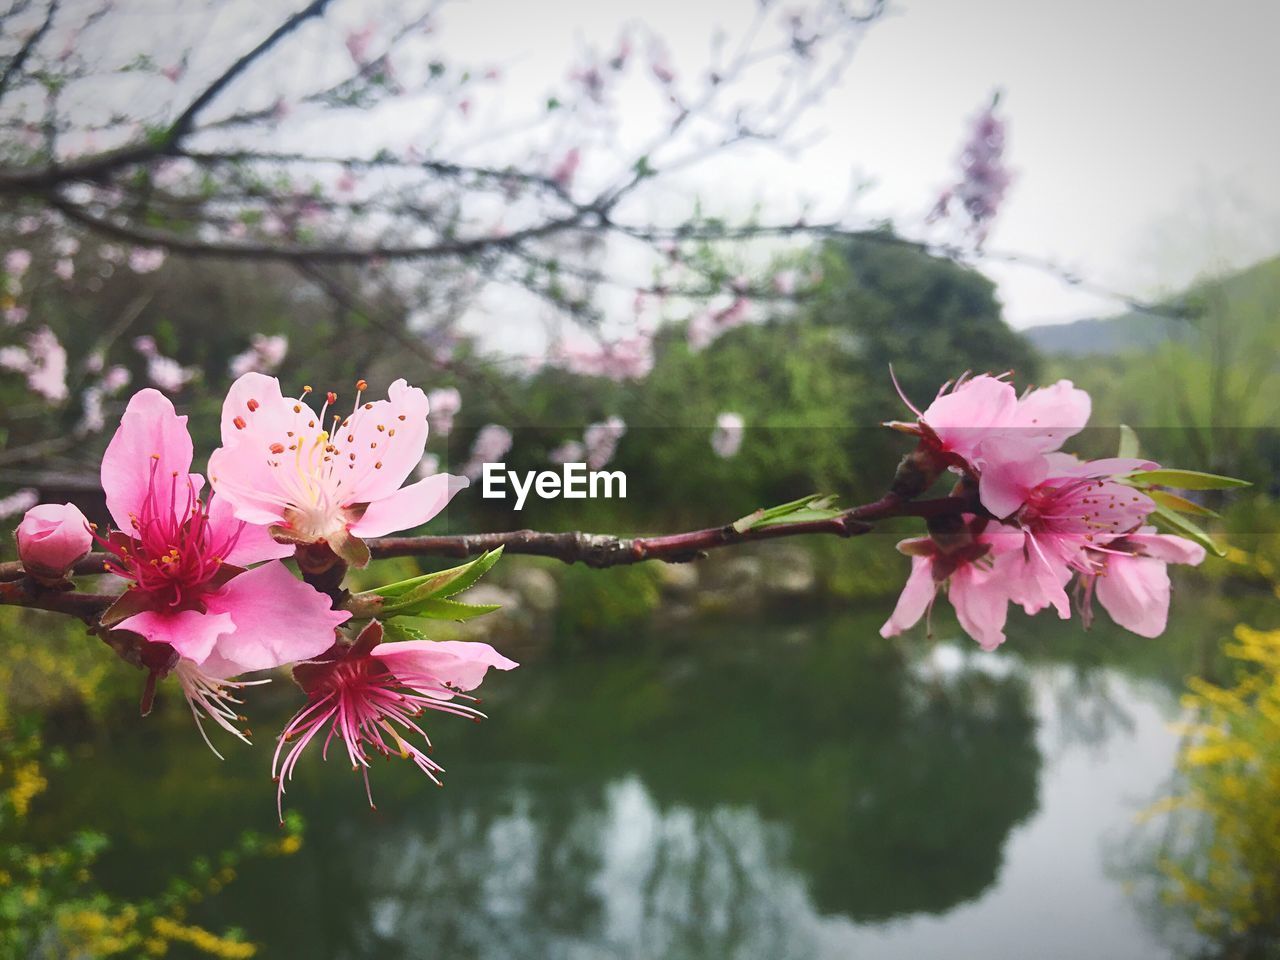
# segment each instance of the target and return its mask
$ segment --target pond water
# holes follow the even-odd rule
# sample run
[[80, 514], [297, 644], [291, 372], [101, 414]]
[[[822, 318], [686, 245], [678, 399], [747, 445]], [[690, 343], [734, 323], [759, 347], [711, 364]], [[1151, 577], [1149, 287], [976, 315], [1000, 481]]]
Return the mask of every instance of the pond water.
[[[684, 960], [827, 958], [1159, 958], [1173, 955], [1147, 911], [1125, 891], [1145, 865], [1133, 862], [1135, 816], [1167, 787], [1176, 748], [1177, 683], [1141, 666], [1163, 660], [1158, 641], [1135, 641], [1099, 625], [1066, 660], [1026, 622], [998, 654], [983, 654], [967, 639], [887, 643], [874, 634], [883, 611], [670, 630], [599, 655], [540, 661], [487, 683], [484, 725], [439, 716], [431, 726], [447, 785], [439, 791], [401, 762], [376, 765], [372, 775], [376, 813], [365, 805], [363, 784], [341, 761], [304, 760], [285, 802], [308, 822], [304, 847], [293, 857], [248, 862], [235, 882], [192, 917], [208, 927], [239, 926], [273, 958], [665, 958]], [[53, 835], [73, 824], [101, 828], [115, 841], [100, 874], [119, 892], [147, 893], [200, 853], [216, 853], [246, 827], [270, 829], [276, 819], [266, 734], [254, 750], [225, 743], [226, 763], [212, 758], [178, 710], [113, 729], [110, 740], [78, 750], [71, 771], [58, 776], [32, 829]], [[254, 713], [259, 730], [277, 729], [291, 703], [283, 698]]]

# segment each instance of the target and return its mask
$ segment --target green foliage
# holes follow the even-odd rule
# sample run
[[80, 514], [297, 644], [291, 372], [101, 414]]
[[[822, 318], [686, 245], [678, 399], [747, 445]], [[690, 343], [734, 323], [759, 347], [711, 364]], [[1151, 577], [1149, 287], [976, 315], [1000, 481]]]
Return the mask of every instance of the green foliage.
[[142, 899], [123, 899], [104, 888], [94, 876], [95, 861], [111, 846], [108, 837], [86, 826], [50, 846], [38, 847], [27, 838], [26, 827], [32, 803], [47, 787], [46, 771], [62, 771], [68, 764], [63, 751], [46, 749], [34, 722], [21, 720], [0, 728], [0, 956], [53, 960], [64, 957], [122, 958], [166, 955], [174, 945], [183, 945], [204, 956], [241, 960], [254, 956], [258, 949], [235, 928], [218, 935], [190, 921], [191, 910], [234, 880], [241, 864], [249, 858], [292, 854], [301, 847], [302, 821], [296, 814], [286, 817], [282, 834], [271, 837], [248, 831], [214, 860], [198, 857], [184, 874], [173, 877], [161, 893]]
[[564, 601], [557, 612], [557, 640], [561, 649], [570, 650], [598, 643], [608, 644], [626, 634], [641, 630], [660, 603], [659, 574], [654, 563], [600, 570], [595, 570], [578, 565], [566, 568], [560, 578], [561, 591]]
[[457, 567], [422, 575], [367, 591], [359, 597], [379, 596], [384, 600], [379, 613], [383, 617], [405, 616], [432, 619], [466, 620], [497, 610], [499, 605], [471, 605], [447, 599], [471, 587], [496, 564], [503, 552], [501, 546]]

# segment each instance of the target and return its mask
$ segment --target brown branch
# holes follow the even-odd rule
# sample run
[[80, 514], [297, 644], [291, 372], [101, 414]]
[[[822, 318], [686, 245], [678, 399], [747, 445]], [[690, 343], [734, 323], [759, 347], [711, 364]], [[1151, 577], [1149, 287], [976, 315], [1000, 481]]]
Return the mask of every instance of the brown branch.
[[56, 163], [37, 169], [0, 170], [0, 193], [18, 194], [48, 191], [70, 182], [99, 180], [119, 169], [171, 154], [186, 136], [192, 132], [198, 115], [223, 93], [228, 86], [255, 62], [306, 21], [322, 14], [332, 0], [314, 0], [307, 7], [289, 17], [257, 45], [238, 59], [204, 89], [160, 136], [94, 155], [74, 163], [62, 165]]
[[59, 0], [51, 0], [44, 19], [39, 27], [28, 36], [19, 49], [9, 61], [0, 77], [0, 99], [8, 92], [11, 83], [21, 72], [32, 51], [37, 47], [52, 25], [59, 7]]
[[[393, 537], [372, 539], [367, 543], [374, 558], [413, 556], [470, 557], [502, 546], [506, 553], [551, 557], [568, 564], [580, 562], [597, 569], [633, 564], [649, 560], [676, 563], [695, 561], [713, 549], [773, 539], [820, 534], [853, 537], [871, 532], [874, 522], [903, 515], [929, 519], [982, 511], [973, 498], [961, 495], [913, 502], [890, 492], [879, 500], [850, 509], [832, 518], [741, 530], [729, 525], [665, 535], [625, 537], [576, 531], [553, 533], [528, 530], [449, 536]], [[66, 613], [92, 622], [118, 597], [114, 595], [65, 592], [36, 586], [26, 576], [19, 562], [0, 563], [0, 605], [15, 605]], [[107, 554], [91, 553], [74, 565], [73, 576], [102, 573]]]
[[397, 245], [391, 244], [360, 247], [213, 241], [200, 240], [195, 236], [143, 227], [127, 226], [89, 213], [82, 208], [60, 197], [53, 196], [48, 199], [50, 206], [90, 229], [132, 244], [165, 248], [171, 252], [192, 256], [242, 260], [273, 260], [297, 263], [363, 263], [380, 260], [459, 258], [481, 253], [493, 249], [514, 249], [527, 241], [550, 235], [582, 225], [592, 211], [587, 207], [577, 209], [573, 213], [505, 234], [495, 234], [456, 240], [442, 240], [434, 243]]
[[933, 517], [953, 515], [979, 510], [969, 497], [951, 497], [921, 501], [906, 501], [891, 492], [880, 500], [850, 509], [833, 518], [737, 530], [732, 524], [681, 533], [630, 538], [580, 532], [548, 533], [529, 530], [450, 536], [388, 537], [369, 541], [372, 557], [431, 556], [467, 557], [503, 546], [505, 553], [552, 557], [568, 564], [579, 562], [598, 569], [655, 560], [671, 563], [689, 562], [701, 558], [708, 550], [777, 538], [821, 534], [851, 537], [871, 532], [874, 521], [900, 516]]

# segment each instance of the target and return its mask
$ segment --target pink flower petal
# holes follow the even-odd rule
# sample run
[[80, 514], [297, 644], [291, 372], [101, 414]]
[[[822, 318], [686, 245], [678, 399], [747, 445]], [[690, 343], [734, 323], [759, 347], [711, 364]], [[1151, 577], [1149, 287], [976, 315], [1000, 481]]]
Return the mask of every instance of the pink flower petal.
[[221, 660], [235, 665], [238, 673], [267, 669], [317, 656], [334, 644], [334, 629], [351, 617], [349, 612], [332, 610], [329, 598], [295, 577], [279, 561], [273, 561], [236, 576], [219, 591], [207, 597], [206, 604], [211, 613], [228, 613], [235, 623], [234, 631], [219, 638], [215, 652]]
[[1115, 622], [1133, 633], [1150, 638], [1158, 637], [1166, 628], [1170, 595], [1170, 584], [1166, 564], [1161, 560], [1145, 557], [1111, 556], [1108, 560], [1105, 572], [1096, 579], [1095, 595]]
[[[140, 514], [151, 485], [153, 470], [155, 474], [157, 495], [162, 498], [162, 509], [168, 511], [177, 500], [179, 512], [189, 493], [187, 478], [190, 472], [193, 453], [192, 442], [186, 426], [187, 417], [177, 415], [171, 402], [157, 390], [148, 388], [138, 392], [131, 399], [122, 417], [121, 422], [103, 457], [100, 475], [108, 509], [116, 526], [127, 533], [131, 532], [131, 516]], [[179, 482], [171, 483], [175, 474]]]
[[270, 535], [266, 526], [247, 523], [236, 518], [230, 501], [215, 494], [210, 499], [208, 508], [210, 537], [213, 542], [220, 543], [236, 533], [239, 528], [235, 546], [223, 560], [236, 566], [246, 566], [267, 560], [284, 558], [293, 555], [294, 545], [277, 543]]
[[986, 650], [993, 650], [1005, 641], [1004, 629], [1007, 618], [1008, 593], [999, 577], [993, 569], [980, 569], [970, 563], [957, 569], [951, 578], [948, 594], [962, 628]]
[[467, 478], [442, 473], [431, 476], [401, 489], [371, 504], [359, 521], [349, 527], [350, 533], [362, 538], [374, 537], [418, 526], [435, 517], [447, 504], [455, 494], [469, 485]]
[[335, 440], [357, 455], [354, 474], [349, 481], [350, 496], [346, 503], [372, 502], [391, 496], [412, 473], [422, 459], [428, 432], [427, 416], [429, 407], [427, 395], [418, 387], [411, 387], [401, 378], [391, 385], [388, 392], [389, 399], [363, 404], [337, 434]]
[[488, 644], [472, 641], [435, 641], [425, 640], [382, 643], [373, 648], [370, 655], [379, 660], [404, 684], [415, 687], [415, 678], [428, 678], [463, 691], [469, 691], [479, 686], [490, 667], [505, 670], [514, 669], [519, 664], [502, 655]]
[[977, 445], [992, 435], [993, 430], [1006, 426], [1016, 410], [1017, 397], [1013, 387], [1008, 383], [985, 374], [967, 380], [950, 392], [937, 397], [919, 418], [935, 432], [946, 448], [967, 460], [971, 458]]
[[1010, 424], [1017, 432], [1018, 436], [1031, 440], [1043, 451], [1057, 450], [1066, 439], [1079, 433], [1086, 425], [1091, 413], [1091, 400], [1087, 392], [1077, 388], [1068, 380], [1060, 380], [1053, 385], [1032, 391], [1019, 400]]
[[224, 612], [202, 613], [196, 610], [185, 610], [172, 613], [145, 611], [118, 623], [117, 629], [129, 630], [141, 635], [151, 642], [169, 644], [182, 656], [200, 665], [207, 659], [220, 638], [233, 632], [235, 627], [232, 617]]
[[974, 455], [975, 464], [980, 468], [979, 495], [982, 504], [997, 518], [1008, 518], [1021, 507], [1032, 490], [1049, 476], [1049, 463], [1033, 444], [1024, 438], [990, 437], [977, 445]]
[[880, 631], [882, 637], [892, 637], [914, 626], [924, 615], [936, 593], [936, 587], [932, 575], [932, 558], [923, 556], [912, 556], [912, 569], [893, 612]]
[[221, 447], [214, 451], [209, 460], [210, 481], [218, 497], [231, 504], [234, 516], [247, 523], [264, 526], [282, 522], [284, 518], [284, 506], [273, 492], [277, 478], [270, 470], [265, 458], [258, 459], [252, 456], [243, 444], [235, 447]]
[[1141, 531], [1124, 537], [1125, 541], [1134, 545], [1142, 555], [1158, 559], [1167, 563], [1178, 563], [1198, 566], [1204, 559], [1206, 554], [1205, 548], [1190, 540], [1173, 535], [1155, 533], [1155, 527], [1145, 527]]

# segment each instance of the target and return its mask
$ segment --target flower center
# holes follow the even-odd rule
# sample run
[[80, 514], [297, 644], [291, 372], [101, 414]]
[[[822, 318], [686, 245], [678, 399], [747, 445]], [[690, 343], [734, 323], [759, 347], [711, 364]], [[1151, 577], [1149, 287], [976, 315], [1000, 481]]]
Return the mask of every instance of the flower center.
[[[268, 441], [266, 456], [271, 468], [279, 471], [281, 492], [287, 521], [297, 532], [307, 537], [321, 538], [345, 527], [351, 518], [346, 510], [357, 502], [354, 491], [382, 467], [387, 452], [396, 441], [397, 427], [405, 415], [394, 416], [385, 404], [363, 403], [362, 395], [368, 384], [363, 379], [356, 383], [356, 399], [350, 415], [333, 414], [326, 429], [325, 424], [330, 406], [337, 401], [337, 394], [329, 391], [318, 415], [302, 401], [313, 391], [308, 385], [293, 406], [292, 429]], [[256, 409], [256, 401], [249, 400], [250, 412]]]
[[236, 545], [244, 525], [237, 522], [232, 533], [220, 539], [215, 537], [210, 525], [207, 506], [197, 495], [191, 479], [174, 473], [166, 478], [159, 475], [159, 457], [153, 454], [147, 492], [138, 514], [131, 514], [131, 531], [122, 531], [100, 541], [113, 556], [106, 564], [111, 571], [133, 583], [135, 588], [153, 595], [154, 604], [161, 607], [186, 608], [197, 602], [219, 571], [224, 559]]

